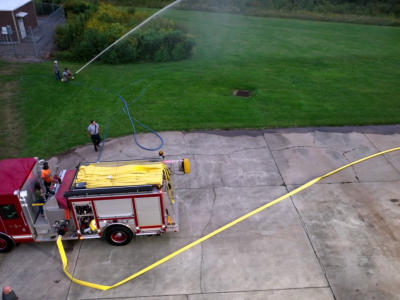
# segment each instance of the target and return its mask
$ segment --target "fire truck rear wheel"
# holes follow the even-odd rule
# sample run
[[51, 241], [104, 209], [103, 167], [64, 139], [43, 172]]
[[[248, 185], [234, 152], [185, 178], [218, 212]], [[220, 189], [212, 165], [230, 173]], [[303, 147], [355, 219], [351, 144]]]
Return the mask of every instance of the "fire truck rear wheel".
[[5, 235], [0, 233], [0, 253], [4, 253], [9, 251], [13, 248], [14, 244], [12, 240], [8, 237]]
[[105, 237], [110, 244], [118, 246], [122, 246], [128, 244], [132, 240], [133, 236], [133, 232], [128, 228], [124, 226], [119, 225], [115, 225], [107, 229]]

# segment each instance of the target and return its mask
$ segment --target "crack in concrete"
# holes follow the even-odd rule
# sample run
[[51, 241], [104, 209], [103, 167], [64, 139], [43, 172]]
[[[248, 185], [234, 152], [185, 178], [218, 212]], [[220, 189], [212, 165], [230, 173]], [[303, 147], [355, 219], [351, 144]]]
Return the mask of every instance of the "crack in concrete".
[[[324, 289], [329, 288], [329, 285], [325, 285], [321, 286], [314, 286], [304, 287], [288, 288], [268, 289], [240, 290], [236, 291], [218, 292], [211, 292], [201, 293], [206, 295], [209, 294], [226, 294], [239, 293], [258, 292], [280, 291], [294, 290], [298, 290], [317, 289]], [[187, 294], [190, 295], [200, 295], [195, 293], [193, 294]]]
[[[76, 259], [74, 263], [73, 269], [71, 275], [73, 276], [75, 275], [75, 271], [77, 266], [77, 261], [78, 263], [79, 256], [83, 243], [83, 241], [80, 241], [77, 256], [76, 254]], [[70, 291], [71, 293], [71, 289], [73, 282], [71, 281], [70, 280], [68, 290], [66, 295], [66, 299], [70, 298], [69, 297]]]
[[[336, 299], [333, 289], [326, 274], [326, 270], [319, 257], [315, 249], [308, 232], [304, 222], [300, 214], [300, 213], [295, 205], [293, 200], [292, 197], [289, 197], [292, 204], [295, 210], [299, 220], [302, 226], [309, 243], [310, 247], [311, 247], [318, 262], [323, 272], [327, 283], [334, 299]], [[267, 146], [268, 148], [274, 161], [279, 174], [281, 177], [282, 181], [284, 184], [286, 191], [289, 192], [288, 186], [284, 180], [284, 179], [278, 165], [273, 153], [269, 147], [269, 146], [266, 140]], [[312, 148], [316, 148], [314, 147], [309, 147]], [[264, 138], [265, 140], [265, 136], [264, 134]], [[295, 148], [297, 147], [292, 147]]]
[[233, 155], [233, 154], [242, 152], [252, 150], [259, 150], [267, 148], [267, 147], [263, 146], [265, 147], [255, 147], [239, 149], [240, 150], [235, 150], [229, 153], [222, 153], [224, 154], [218, 153], [213, 154], [203, 153], [194, 153], [190, 155], [207, 156], [228, 156]]
[[[387, 155], [382, 155], [382, 156], [393, 169], [400, 175], [400, 170], [396, 168], [393, 164], [386, 156]], [[376, 150], [376, 151], [380, 152], [382, 150], [379, 150], [379, 149], [368, 136], [368, 135], [364, 133], [364, 135], [366, 138]]]
[[240, 153], [246, 151], [253, 150], [257, 150], [266, 149], [267, 147], [268, 146], [265, 146], [261, 147], [255, 147], [247, 148], [236, 150], [232, 152], [229, 154], [227, 155], [232, 155], [236, 153]]
[[[240, 230], [233, 228], [231, 228], [231, 232], [237, 234], [241, 234], [245, 236], [250, 236], [250, 233], [252, 237], [264, 238], [280, 240], [295, 242], [299, 240], [296, 238], [292, 239], [287, 237], [288, 236], [283, 236], [280, 234], [274, 234], [271, 232], [260, 232], [260, 230], [256, 228], [252, 229]], [[226, 234], [225, 237], [227, 239], [232, 239], [237, 240], [237, 238], [233, 235]], [[292, 226], [290, 226], [285, 227], [288, 228]]]
[[344, 155], [351, 152], [359, 149], [360, 148], [355, 148], [357, 147], [353, 148], [345, 151], [344, 150], [342, 154]]
[[[319, 185], [325, 185], [344, 184], [358, 184], [375, 183], [385, 183], [396, 182], [400, 182], [399, 180], [389, 180], [383, 181], [385, 180], [379, 181], [375, 180], [369, 181], [364, 180], [361, 182], [344, 181], [338, 182], [318, 182], [314, 184]], [[294, 184], [289, 184], [289, 186], [293, 186], [296, 188], [304, 184], [305, 183], [292, 183]]]
[[[342, 152], [342, 156], [344, 157], [347, 162], [347, 163], [351, 163], [352, 161], [353, 160], [349, 160], [346, 156], [346, 153], [348, 153], [358, 148], [355, 148], [351, 149], [352, 150]], [[352, 165], [351, 168], [353, 170], [355, 178], [356, 178], [357, 182], [361, 182], [360, 181], [358, 174], [356, 170], [355, 165]]]
[[[185, 145], [187, 147], [188, 143], [186, 139], [186, 137], [187, 133], [182, 132], [182, 138]], [[185, 149], [187, 150], [187, 148]]]
[[[213, 202], [211, 207], [210, 216], [208, 221], [202, 230], [201, 235], [202, 236], [206, 235], [205, 234], [206, 229], [210, 224], [214, 215], [214, 209], [216, 201], [216, 193], [215, 188], [212, 188], [213, 196]], [[200, 273], [200, 290], [203, 294], [204, 289], [203, 284], [203, 270], [204, 254], [204, 250], [203, 243], [201, 243], [201, 254]]]
[[305, 233], [307, 239], [311, 248], [312, 248], [314, 255], [317, 260], [320, 267], [323, 272], [325, 279], [328, 284], [334, 299], [337, 299], [334, 292], [333, 287], [329, 280], [325, 267], [317, 253], [317, 252], [312, 242], [309, 232], [305, 223], [301, 215], [292, 198], [291, 196], [290, 198], [291, 202], [294, 208]]
[[316, 141], [317, 141], [315, 134], [317, 132], [313, 131], [311, 135], [312, 137], [312, 141], [313, 145], [316, 145]]
[[[159, 297], [162, 298], [182, 296], [186, 296], [186, 300], [187, 299], [191, 296], [199, 295], [228, 294], [250, 293], [265, 292], [288, 291], [302, 290], [321, 289], [326, 289], [330, 287], [327, 285], [325, 286], [314, 286], [304, 287], [288, 288], [270, 289], [248, 290], [239, 290], [235, 291], [217, 292], [219, 291], [211, 292], [201, 293], [179, 294], [170, 294], [143, 296], [121, 297], [113, 297], [113, 299], [138, 299]], [[105, 299], [103, 300], [110, 299], [110, 297], [101, 298], [97, 297], [95, 298], [80, 298], [80, 300], [94, 300], [92, 299], [100, 300]]]
[[[340, 152], [338, 153], [346, 154], [358, 149], [360, 148], [356, 147], [346, 150], [343, 151], [343, 149], [337, 148], [330, 146], [287, 146], [289, 147], [285, 147], [272, 150], [270, 151], [283, 151], [295, 149], [301, 148], [299, 149], [309, 149], [307, 148], [316, 149], [320, 149], [327, 150], [335, 152]], [[317, 140], [316, 140], [315, 136], [315, 132], [313, 132], [312, 135], [313, 141], [311, 142], [315, 145]]]
[[287, 146], [289, 147], [280, 148], [272, 150], [270, 149], [271, 152], [283, 151], [295, 149], [301, 148], [299, 149], [309, 149], [307, 148], [316, 149], [321, 149], [325, 150], [337, 151], [339, 151], [335, 149], [333, 150], [332, 149], [331, 147], [313, 146]]
[[[255, 185], [249, 186], [251, 185], [241, 186], [237, 186], [239, 185], [233, 186], [214, 186], [211, 188], [252, 188], [267, 187], [265, 188], [272, 187], [279, 187], [286, 186], [285, 182], [280, 184], [272, 185]], [[175, 188], [175, 191], [188, 190], [203, 190], [208, 187], [194, 187], [190, 188]], [[293, 185], [297, 185], [299, 186], [303, 184], [290, 184]], [[351, 183], [350, 181], [349, 183]]]
[[208, 221], [202, 230], [201, 234], [202, 236], [205, 235], [205, 231], [207, 227], [208, 227], [211, 222], [212, 219], [214, 215], [214, 209], [216, 201], [216, 190], [215, 192], [216, 187], [215, 187], [211, 189], [211, 190], [213, 194], [213, 200], [210, 212], [210, 216]]

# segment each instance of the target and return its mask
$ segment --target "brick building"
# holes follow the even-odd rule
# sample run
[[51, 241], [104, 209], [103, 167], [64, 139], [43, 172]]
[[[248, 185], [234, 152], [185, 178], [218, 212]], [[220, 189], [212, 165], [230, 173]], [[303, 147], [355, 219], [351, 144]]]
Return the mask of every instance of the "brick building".
[[33, 0], [2, 0], [0, 3], [0, 26], [1, 30], [2, 40], [15, 41], [21, 42], [27, 35], [27, 31], [31, 28], [33, 29], [38, 26], [38, 22], [35, 7]]

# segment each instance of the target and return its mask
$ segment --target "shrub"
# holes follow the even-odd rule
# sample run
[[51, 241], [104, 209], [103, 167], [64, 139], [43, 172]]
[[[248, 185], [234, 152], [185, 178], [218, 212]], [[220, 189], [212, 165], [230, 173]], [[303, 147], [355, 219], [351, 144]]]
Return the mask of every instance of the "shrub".
[[101, 32], [103, 32], [112, 24], [119, 23], [119, 25], [123, 27], [126, 32], [129, 27], [133, 25], [135, 21], [131, 14], [126, 10], [119, 9], [109, 4], [101, 3], [97, 9], [96, 14], [93, 14], [87, 22], [87, 29], [96, 29]]
[[105, 34], [101, 34], [94, 30], [88, 30], [85, 34], [83, 41], [77, 45], [72, 50], [74, 60], [87, 60], [93, 57], [98, 53], [103, 50], [107, 43]]
[[139, 60], [148, 61], [155, 61], [159, 62], [164, 61], [185, 59], [189, 57], [195, 44], [193, 38], [183, 32], [178, 30], [165, 32], [153, 29], [134, 35], [138, 42], [137, 51]]
[[170, 3], [171, 3], [171, 0], [102, 0], [116, 5], [131, 6], [147, 7], [152, 8], [161, 8]]
[[[86, 5], [86, 1], [78, 0], [68, 0], [70, 4], [77, 3], [78, 7], [74, 9], [74, 14], [69, 13], [68, 23], [61, 27], [57, 27], [55, 39], [57, 49], [62, 51], [59, 55], [70, 58], [69, 60], [81, 61], [90, 59], [100, 52], [116, 40], [126, 32], [133, 26], [143, 21], [148, 15], [143, 12], [135, 13], [134, 9], [130, 10], [122, 10], [108, 4], [102, 3], [96, 7], [97, 13], [93, 14], [93, 9]], [[120, 63], [144, 61], [155, 61], [160, 62], [184, 59], [189, 57], [194, 46], [194, 40], [182, 30], [178, 30], [178, 26], [172, 20], [160, 18], [151, 23], [151, 27], [147, 27], [147, 30], [133, 34], [116, 45], [100, 58], [103, 62], [116, 64]], [[128, 12], [134, 12], [133, 16]]]
[[84, 14], [88, 12], [91, 7], [91, 5], [88, 1], [82, 0], [66, 0], [64, 4], [64, 10], [67, 16], [68, 16], [71, 14]]
[[137, 58], [137, 54], [134, 41], [132, 40], [125, 40], [115, 46], [114, 49], [106, 53], [102, 59], [104, 62], [112, 64], [126, 63], [131, 62], [135, 62]]
[[171, 55], [171, 59], [174, 60], [180, 60], [188, 58], [191, 56], [192, 50], [195, 44], [193, 39], [189, 38], [184, 40], [183, 40], [175, 45], [175, 46], [172, 51]]
[[86, 22], [86, 17], [82, 15], [76, 15], [78, 16], [71, 17], [67, 24], [62, 26], [57, 26], [55, 29], [55, 41], [56, 47], [60, 50], [66, 50], [71, 48], [82, 40], [85, 26]]

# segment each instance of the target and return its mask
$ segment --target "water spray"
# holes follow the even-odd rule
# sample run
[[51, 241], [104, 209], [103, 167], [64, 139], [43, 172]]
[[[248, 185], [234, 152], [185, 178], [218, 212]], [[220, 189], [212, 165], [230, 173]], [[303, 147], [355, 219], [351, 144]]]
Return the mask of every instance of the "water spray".
[[77, 74], [102, 55], [110, 49], [128, 36], [132, 33], [139, 29], [149, 22], [157, 16], [161, 14], [170, 8], [181, 2], [183, 0], [176, 0], [163, 8], [157, 12], [129, 31], [122, 36], [103, 50], [97, 55], [75, 72], [75, 74]]

